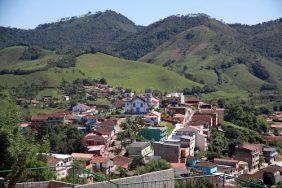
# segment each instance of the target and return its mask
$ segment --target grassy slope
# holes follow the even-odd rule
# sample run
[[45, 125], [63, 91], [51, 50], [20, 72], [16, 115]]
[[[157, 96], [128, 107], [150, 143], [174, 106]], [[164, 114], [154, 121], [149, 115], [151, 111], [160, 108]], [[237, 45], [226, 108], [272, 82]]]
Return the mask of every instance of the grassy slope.
[[[235, 32], [230, 28], [226, 28], [217, 23], [212, 23], [213, 29], [203, 26], [195, 27], [184, 32], [178, 35], [173, 39], [163, 44], [153, 51], [140, 59], [142, 61], [149, 61], [159, 65], [164, 65], [169, 60], [174, 60], [175, 62], [166, 68], [182, 73], [184, 65], [187, 67], [186, 73], [192, 74], [196, 78], [203, 81], [207, 84], [216, 86], [221, 91], [205, 95], [206, 98], [217, 97], [247, 97], [249, 92], [257, 92], [262, 85], [266, 83], [266, 82], [256, 77], [249, 72], [247, 66], [240, 64], [236, 64], [226, 69], [219, 69], [223, 80], [223, 84], [218, 84], [218, 77], [212, 67], [220, 67], [222, 63], [227, 63], [236, 61], [236, 58], [240, 57], [245, 53], [247, 53], [245, 45], [235, 39]], [[271, 73], [271, 81], [280, 85], [282, 80], [281, 74], [277, 73], [282, 71], [282, 68], [274, 63], [262, 57], [262, 61], [266, 70]], [[220, 48], [220, 52], [215, 52], [214, 48], [214, 44], [218, 44]], [[186, 35], [193, 35], [192, 39], [186, 39]]]
[[[38, 71], [34, 73], [23, 75], [11, 75], [13, 74], [0, 75], [1, 86], [10, 87], [15, 87], [26, 82], [27, 83], [33, 83], [50, 87], [57, 87], [63, 79], [70, 81], [80, 78], [87, 78], [87, 77], [99, 79], [103, 77], [106, 78], [110, 85], [116, 86], [120, 86], [133, 89], [139, 91], [149, 88], [158, 89], [164, 91], [171, 91], [181, 89], [188, 87], [200, 85], [181, 76], [176, 73], [154, 65], [125, 60], [100, 53], [94, 54], [87, 54], [77, 57], [77, 66], [74, 68], [67, 68], [63, 69], [57, 68], [51, 68], [46, 71]], [[58, 58], [59, 56], [52, 52], [48, 51], [43, 51], [45, 52], [39, 59], [30, 61], [21, 61], [20, 58], [23, 52], [26, 47], [20, 46], [6, 48], [0, 51], [0, 69], [18, 69], [37, 68], [41, 66], [45, 66], [46, 62], [49, 58]], [[42, 92], [38, 95], [46, 95], [51, 94], [56, 96], [60, 95], [53, 90], [48, 89]]]
[[158, 89], [164, 91], [169, 91], [181, 89], [187, 87], [195, 86], [200, 85], [184, 78], [173, 72], [160, 67], [155, 65], [146, 64], [144, 63], [125, 60], [107, 55], [100, 53], [90, 54], [83, 55], [78, 58], [77, 68], [87, 75], [95, 78], [99, 78], [103, 77], [107, 79], [111, 85], [116, 86], [121, 86], [131, 88], [138, 91], [143, 90], [147, 88], [151, 88]]
[[34, 60], [22, 60], [20, 59], [24, 51], [27, 47], [25, 46], [11, 46], [13, 47], [9, 47], [2, 50], [0, 50], [0, 70], [6, 69], [9, 70], [18, 70], [16, 69], [25, 70], [32, 70], [36, 69], [43, 68], [47, 65], [48, 61], [59, 58], [60, 56], [51, 51], [42, 49], [40, 53], [40, 55], [38, 59]]

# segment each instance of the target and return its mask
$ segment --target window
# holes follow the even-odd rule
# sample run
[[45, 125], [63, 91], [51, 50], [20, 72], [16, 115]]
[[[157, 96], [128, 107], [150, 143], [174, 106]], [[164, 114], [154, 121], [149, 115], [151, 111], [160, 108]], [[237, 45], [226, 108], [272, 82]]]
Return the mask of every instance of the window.
[[143, 103], [141, 103], [140, 106], [143, 107]]
[[136, 105], [134, 101], [133, 106], [134, 108]]

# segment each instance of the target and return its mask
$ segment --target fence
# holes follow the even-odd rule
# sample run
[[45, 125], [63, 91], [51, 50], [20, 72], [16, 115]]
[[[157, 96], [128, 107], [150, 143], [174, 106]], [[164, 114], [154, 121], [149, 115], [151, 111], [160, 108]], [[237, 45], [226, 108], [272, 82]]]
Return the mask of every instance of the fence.
[[[228, 175], [213, 175], [193, 176], [182, 178], [174, 178], [174, 172], [172, 169], [149, 173], [143, 175], [117, 179], [112, 180], [98, 173], [95, 173], [89, 170], [83, 169], [82, 167], [74, 165], [70, 165], [68, 166], [38, 167], [34, 168], [27, 168], [22, 171], [18, 169], [15, 171], [10, 170], [0, 171], [0, 177], [4, 177], [0, 181], [0, 188], [4, 187], [13, 188], [56, 188], [60, 187], [69, 188], [195, 188], [199, 187], [206, 188], [222, 188], [245, 187], [254, 187], [259, 188], [265, 186], [249, 181], [244, 181]], [[65, 177], [61, 174], [66, 168], [69, 175]], [[57, 177], [60, 176], [60, 180], [53, 180], [57, 178], [51, 175], [56, 172]], [[52, 172], [50, 177], [48, 176], [48, 172]]]

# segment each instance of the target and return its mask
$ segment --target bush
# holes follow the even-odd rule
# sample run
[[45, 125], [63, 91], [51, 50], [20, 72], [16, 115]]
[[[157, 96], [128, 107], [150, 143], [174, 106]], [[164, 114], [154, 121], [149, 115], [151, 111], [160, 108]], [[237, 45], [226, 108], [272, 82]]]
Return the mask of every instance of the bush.
[[30, 46], [28, 48], [24, 50], [23, 54], [20, 59], [23, 60], [33, 60], [38, 59], [39, 55], [40, 57], [40, 52], [41, 52], [39, 48], [38, 47], [34, 47]]

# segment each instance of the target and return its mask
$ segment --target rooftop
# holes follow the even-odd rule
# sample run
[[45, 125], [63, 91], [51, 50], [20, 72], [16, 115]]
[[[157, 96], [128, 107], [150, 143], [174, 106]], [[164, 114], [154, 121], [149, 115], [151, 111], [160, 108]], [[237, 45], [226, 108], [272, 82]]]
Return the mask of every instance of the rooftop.
[[149, 142], [135, 142], [131, 143], [128, 147], [134, 148], [132, 147], [137, 148], [145, 148], [151, 145], [150, 144]]

